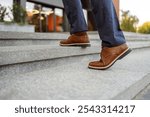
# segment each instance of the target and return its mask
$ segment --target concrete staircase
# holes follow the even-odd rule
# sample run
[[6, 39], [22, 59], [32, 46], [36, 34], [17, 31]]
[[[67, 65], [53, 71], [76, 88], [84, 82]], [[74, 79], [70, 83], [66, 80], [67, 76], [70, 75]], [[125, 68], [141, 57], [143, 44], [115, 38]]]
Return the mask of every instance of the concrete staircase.
[[60, 40], [68, 37], [68, 33], [22, 33], [4, 32], [0, 32], [0, 99], [131, 99], [139, 93], [146, 86], [150, 83], [150, 41], [150, 35], [144, 35], [124, 32], [129, 45], [134, 51], [121, 61], [119, 61], [111, 68], [105, 71], [91, 70], [87, 68], [88, 62], [99, 59], [100, 45], [99, 35], [95, 32], [89, 32], [90, 37], [92, 46], [84, 48], [78, 47], [61, 47], [58, 45]]

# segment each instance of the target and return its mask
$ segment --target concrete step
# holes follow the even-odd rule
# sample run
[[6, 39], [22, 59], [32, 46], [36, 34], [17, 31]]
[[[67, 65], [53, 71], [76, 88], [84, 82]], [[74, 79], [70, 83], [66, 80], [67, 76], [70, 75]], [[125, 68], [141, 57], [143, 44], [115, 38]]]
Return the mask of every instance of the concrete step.
[[[18, 46], [35, 45], [49, 45], [53, 46], [54, 45], [58, 45], [60, 40], [67, 39], [69, 35], [69, 33], [68, 32], [64, 33], [25, 33], [9, 32], [0, 32], [0, 46]], [[89, 36], [91, 40], [91, 44], [94, 45], [100, 45], [101, 42], [99, 38], [98, 34], [94, 33], [89, 33]]]
[[[150, 100], [150, 84], [148, 85], [142, 90], [140, 91], [142, 92], [138, 92], [140, 93], [136, 95], [134, 99], [135, 100]], [[150, 77], [150, 74], [149, 75]]]
[[54, 45], [58, 44], [60, 40], [64, 38], [65, 39], [68, 37], [66, 36], [70, 34], [66, 33], [25, 33], [9, 32], [0, 32], [0, 46], [19, 46], [34, 45]]
[[[26, 73], [32, 71], [39, 70], [51, 67], [53, 67], [57, 64], [59, 66], [60, 66], [67, 63], [64, 62], [67, 60], [69, 65], [72, 60], [70, 62], [69, 59], [75, 58], [74, 61], [76, 61], [75, 59], [82, 57], [80, 56], [85, 56], [89, 55], [98, 54], [100, 53], [100, 46], [93, 46], [84, 48], [78, 47], [62, 47], [58, 46], [40, 45], [33, 45], [31, 46], [14, 46], [0, 47], [0, 76], [10, 76], [15, 74]], [[141, 42], [129, 42], [128, 44], [132, 49], [145, 48], [149, 48], [150, 46], [150, 42], [144, 42], [144, 40], [141, 44]]]
[[[25, 33], [9, 32], [0, 32], [0, 46], [18, 46], [35, 45], [56, 45], [58, 44], [60, 40], [65, 39], [67, 38], [69, 34], [68, 32], [64, 33]], [[150, 35], [145, 35], [141, 34], [133, 33], [124, 32], [125, 36], [128, 41], [150, 41]], [[88, 32], [91, 42], [91, 44], [95, 45], [99, 45], [100, 44], [99, 37], [98, 33], [96, 32]]]
[[131, 54], [126, 57], [120, 61], [117, 61], [116, 64], [109, 69], [104, 71], [94, 70], [88, 69], [87, 66], [88, 62], [92, 60], [99, 60], [99, 55], [97, 54], [82, 56], [75, 58], [74, 57], [70, 59], [68, 58], [64, 61], [62, 66], [60, 63], [56, 63], [52, 64], [53, 67], [24, 74], [11, 76], [7, 77], [0, 77], [0, 99], [131, 99], [138, 93], [146, 86], [150, 83], [150, 75], [148, 75], [150, 72], [150, 48], [145, 48], [143, 49], [134, 49]]

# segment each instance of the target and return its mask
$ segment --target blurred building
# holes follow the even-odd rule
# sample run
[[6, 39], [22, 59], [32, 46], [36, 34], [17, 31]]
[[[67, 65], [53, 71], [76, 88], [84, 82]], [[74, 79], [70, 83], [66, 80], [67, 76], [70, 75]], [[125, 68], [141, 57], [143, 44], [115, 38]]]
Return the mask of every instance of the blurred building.
[[68, 27], [65, 27], [64, 22], [63, 24], [64, 20], [67, 25], [68, 23], [65, 19], [63, 4], [62, 4], [61, 0], [19, 0], [22, 1], [21, 5], [26, 8], [28, 16], [28, 23], [31, 24], [35, 25], [35, 31], [38, 32], [58, 32], [67, 31], [68, 29]]

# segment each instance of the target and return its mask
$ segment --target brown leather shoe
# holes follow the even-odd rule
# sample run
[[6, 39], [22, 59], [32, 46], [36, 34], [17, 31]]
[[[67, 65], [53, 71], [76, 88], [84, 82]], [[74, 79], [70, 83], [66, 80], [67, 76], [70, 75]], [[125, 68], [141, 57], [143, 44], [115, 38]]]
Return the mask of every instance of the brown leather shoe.
[[131, 48], [130, 50], [126, 44], [122, 44], [122, 45], [114, 47], [103, 47], [100, 55], [101, 57], [100, 61], [98, 61], [90, 62], [88, 67], [94, 69], [103, 70], [107, 69], [113, 65], [117, 60], [121, 59], [127, 55], [127, 54], [131, 52]]
[[60, 45], [63, 46], [90, 46], [90, 42], [88, 36], [86, 32], [80, 32], [70, 35], [68, 39], [60, 41]]

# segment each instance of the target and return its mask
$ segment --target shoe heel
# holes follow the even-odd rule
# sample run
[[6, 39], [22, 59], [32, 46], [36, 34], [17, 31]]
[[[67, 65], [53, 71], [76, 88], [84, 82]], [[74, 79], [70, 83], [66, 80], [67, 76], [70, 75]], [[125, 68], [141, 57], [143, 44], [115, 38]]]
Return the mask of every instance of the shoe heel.
[[118, 60], [120, 60], [130, 53], [132, 50], [130, 48], [128, 51], [123, 54], [123, 55], [118, 58]]

